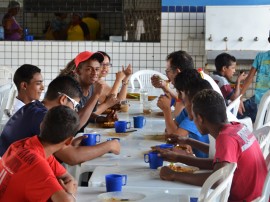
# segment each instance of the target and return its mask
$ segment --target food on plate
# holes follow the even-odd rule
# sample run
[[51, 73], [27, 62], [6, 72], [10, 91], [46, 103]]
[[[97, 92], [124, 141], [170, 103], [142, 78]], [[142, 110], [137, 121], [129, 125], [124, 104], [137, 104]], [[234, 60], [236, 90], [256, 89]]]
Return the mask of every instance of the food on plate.
[[103, 125], [104, 128], [113, 128], [114, 126], [114, 122], [104, 122]]
[[151, 101], [155, 99], [156, 98], [158, 97], [156, 96], [148, 96], [148, 101]]
[[140, 94], [138, 93], [127, 93], [127, 94], [126, 98], [131, 99], [140, 99]]
[[143, 109], [143, 114], [151, 114], [152, 110], [150, 109]]
[[107, 109], [103, 112], [101, 113], [103, 114], [107, 114], [111, 113], [112, 109], [109, 108]]
[[121, 107], [121, 104], [119, 103], [117, 104], [113, 105], [115, 106], [110, 107], [111, 110], [114, 110], [119, 111]]
[[112, 197], [112, 198], [105, 199], [104, 201], [108, 202], [115, 201], [131, 201], [128, 199], [124, 199]]
[[164, 116], [164, 113], [162, 112], [157, 112], [156, 115], [159, 116]]
[[199, 168], [190, 166], [182, 166], [174, 164], [170, 164], [168, 167], [174, 171], [177, 172], [183, 172], [192, 173], [199, 170]]
[[122, 104], [121, 107], [120, 111], [124, 112], [128, 112], [129, 108], [129, 104]]

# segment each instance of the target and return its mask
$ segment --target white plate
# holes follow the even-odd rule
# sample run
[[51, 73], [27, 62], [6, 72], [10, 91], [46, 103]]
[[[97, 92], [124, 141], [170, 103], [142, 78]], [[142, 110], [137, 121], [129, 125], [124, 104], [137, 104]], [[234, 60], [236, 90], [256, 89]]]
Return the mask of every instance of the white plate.
[[[200, 170], [198, 167], [191, 166], [185, 165], [187, 164], [178, 163], [174, 163], [175, 166], [185, 168], [192, 171], [190, 171], [191, 173], [196, 172]], [[170, 163], [164, 163], [164, 165], [162, 166], [170, 166]], [[176, 171], [179, 172], [189, 172], [187, 171]], [[162, 167], [158, 167], [158, 169], [159, 171]]]
[[125, 201], [138, 201], [145, 198], [145, 195], [143, 194], [131, 192], [109, 192], [105, 193], [98, 195], [98, 199], [101, 201], [108, 202]]

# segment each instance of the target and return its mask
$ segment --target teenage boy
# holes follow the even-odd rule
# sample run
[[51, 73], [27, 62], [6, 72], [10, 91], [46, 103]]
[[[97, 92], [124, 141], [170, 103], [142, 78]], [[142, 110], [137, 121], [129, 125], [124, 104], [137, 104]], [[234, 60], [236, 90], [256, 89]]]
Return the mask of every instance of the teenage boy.
[[[80, 53], [75, 57], [74, 61], [74, 65], [69, 65], [60, 73], [60, 75], [65, 74], [74, 76], [78, 81], [83, 93], [82, 97], [79, 104], [79, 113], [82, 113], [90, 119], [85, 123], [88, 124], [88, 121], [96, 123], [99, 123], [115, 121], [118, 119], [114, 110], [106, 116], [100, 116], [101, 113], [107, 109], [113, 106], [119, 102], [115, 96], [112, 96], [99, 106], [97, 106], [99, 97], [100, 99], [100, 94], [97, 96], [94, 91], [104, 91], [105, 86], [102, 82], [98, 81], [98, 76], [101, 68], [101, 64], [104, 60], [103, 54], [99, 52], [93, 52], [85, 51]], [[91, 113], [84, 113], [84, 112], [87, 108], [91, 108]], [[69, 63], [73, 64], [73, 62]]]
[[229, 82], [232, 78], [235, 72], [236, 66], [236, 58], [226, 53], [222, 53], [215, 58], [215, 63], [216, 71], [214, 72], [212, 77], [216, 82], [221, 90], [222, 93], [225, 100], [226, 100], [227, 104], [229, 100], [232, 101], [239, 97], [240, 93], [240, 85], [242, 81], [246, 79], [247, 75], [244, 72], [239, 75], [236, 81], [235, 87], [234, 89], [232, 88], [230, 83]]
[[[242, 124], [235, 122], [227, 122], [226, 109], [223, 97], [218, 93], [213, 90], [206, 89], [196, 94], [192, 102], [192, 117], [201, 134], [211, 134], [216, 140], [216, 152], [212, 166], [213, 172], [221, 168], [230, 163], [237, 163], [237, 168], [234, 174], [230, 194], [228, 201], [251, 201], [260, 196], [262, 192], [262, 190], [267, 173], [266, 164], [259, 145], [254, 135]], [[199, 186], [202, 186], [205, 181], [212, 173], [182, 173], [176, 172], [167, 167], [163, 167], [160, 172], [160, 177], [165, 180], [174, 180]]]
[[[165, 96], [161, 96], [158, 101], [157, 105], [163, 110], [165, 121], [167, 134], [176, 134], [184, 138], [190, 137], [191, 138], [207, 144], [209, 143], [208, 135], [202, 135], [198, 130], [196, 126], [193, 121], [189, 119], [187, 110], [187, 106], [185, 102], [185, 107], [174, 120], [171, 115], [171, 110], [170, 103], [171, 97], [169, 93]], [[207, 81], [202, 79], [200, 75], [196, 69], [185, 69], [179, 73], [175, 78], [174, 84], [179, 94], [186, 91], [187, 95], [185, 96], [192, 96], [195, 94], [190, 95], [189, 91], [190, 92], [196, 91], [196, 92], [206, 88], [212, 89], [211, 85]], [[201, 151], [193, 147], [193, 151], [196, 157], [207, 158], [208, 156], [208, 151], [206, 152]]]
[[79, 127], [79, 118], [77, 113], [73, 110], [66, 106], [59, 106], [50, 108], [40, 126], [40, 135], [24, 139], [16, 142], [11, 145], [5, 154], [0, 160], [0, 171], [1, 175], [0, 188], [0, 201], [49, 201], [75, 201], [75, 196], [77, 189], [77, 184], [73, 178], [55, 158], [53, 154], [70, 144]]
[[23, 64], [25, 65], [20, 66], [15, 72], [13, 79], [14, 84], [15, 83], [18, 93], [18, 94], [15, 98], [12, 109], [13, 109], [11, 113], [12, 114], [16, 113], [21, 107], [35, 100], [39, 100], [42, 92], [43, 92], [44, 88], [42, 75], [41, 74], [41, 70], [36, 66], [29, 64]]
[[[81, 96], [81, 90], [77, 81], [72, 78], [68, 76], [56, 77], [49, 85], [48, 89], [42, 102], [38, 101], [32, 102], [26, 105], [19, 110], [11, 117], [5, 126], [0, 137], [0, 155], [2, 156], [9, 146], [11, 144], [16, 141], [27, 137], [31, 137], [35, 135], [40, 133], [40, 125], [45, 115], [49, 109], [55, 106], [62, 105], [66, 105], [72, 109], [76, 110]], [[60, 160], [70, 165], [75, 165], [83, 162], [100, 156], [106, 153], [111, 152], [115, 154], [119, 154], [120, 150], [120, 143], [116, 140], [109, 141], [93, 146], [87, 146], [69, 145], [58, 151], [54, 155]], [[87, 114], [85, 119], [81, 118], [79, 110], [78, 114], [80, 118], [80, 122], [79, 127], [85, 125], [89, 118], [89, 114]], [[101, 93], [100, 90], [96, 92], [97, 96]], [[84, 112], [87, 113], [87, 110]]]

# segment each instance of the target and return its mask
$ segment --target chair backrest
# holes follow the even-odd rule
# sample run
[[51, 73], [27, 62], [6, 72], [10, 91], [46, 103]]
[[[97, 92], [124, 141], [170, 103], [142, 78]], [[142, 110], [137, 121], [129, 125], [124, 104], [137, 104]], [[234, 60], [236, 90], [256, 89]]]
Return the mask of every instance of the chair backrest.
[[6, 109], [9, 97], [13, 84], [11, 83], [7, 84], [6, 84], [2, 86], [0, 86], [0, 120], [2, 120], [4, 114], [4, 110]]
[[[202, 187], [199, 198], [198, 197], [198, 202], [211, 202], [215, 201], [219, 198], [219, 202], [227, 202], [228, 200], [229, 195], [232, 181], [234, 172], [238, 164], [234, 163], [230, 163], [216, 171], [208, 177]], [[213, 191], [208, 194], [212, 186], [219, 181], [220, 183]]]
[[[202, 71], [200, 71], [200, 73], [202, 77], [203, 78], [209, 82], [213, 89], [217, 92], [223, 97], [222, 93], [219, 87], [215, 81], [214, 81], [212, 77]], [[229, 111], [227, 111], [227, 115], [228, 121], [238, 121], [238, 119]]]
[[268, 173], [266, 177], [263, 189], [262, 194], [260, 197], [253, 201], [256, 202], [269, 202], [270, 192], [270, 171], [268, 171]]
[[253, 131], [254, 134], [257, 140], [258, 141], [264, 157], [265, 159], [269, 153], [270, 139], [270, 122], [269, 122], [265, 124], [260, 128], [258, 129]]
[[270, 98], [270, 90], [268, 90], [263, 96], [260, 102], [257, 113], [256, 119], [254, 125], [254, 129], [257, 129], [261, 127], [266, 123], [270, 121], [270, 114], [269, 110]]
[[221, 91], [219, 87], [215, 81], [214, 81], [212, 77], [202, 71], [200, 71], [201, 76], [202, 74], [203, 79], [207, 80], [215, 91], [216, 91], [221, 95], [223, 96]]
[[152, 89], [154, 88], [151, 83], [151, 77], [155, 74], [161, 77], [161, 79], [168, 80], [167, 76], [157, 71], [151, 70], [141, 70], [136, 72], [131, 76], [130, 81], [132, 89], [135, 89], [135, 80], [137, 80], [139, 84], [139, 88], [142, 89]]
[[242, 95], [239, 95], [236, 99], [229, 103], [229, 104], [226, 109], [227, 111], [231, 111], [236, 117], [237, 115], [238, 111], [241, 99], [240, 101], [240, 99]]

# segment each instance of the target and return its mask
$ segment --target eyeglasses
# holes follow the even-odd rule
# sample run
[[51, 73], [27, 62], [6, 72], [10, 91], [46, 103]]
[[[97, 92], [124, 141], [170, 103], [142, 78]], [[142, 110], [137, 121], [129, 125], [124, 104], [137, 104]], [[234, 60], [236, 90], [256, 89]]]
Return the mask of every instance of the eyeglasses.
[[67, 97], [70, 102], [72, 102], [74, 110], [77, 111], [78, 111], [79, 103], [80, 102], [78, 102], [64, 93], [58, 92], [59, 95], [63, 95]]
[[165, 73], [167, 73], [171, 72], [175, 73], [175, 70], [179, 68], [178, 67], [170, 66], [172, 67], [168, 67], [165, 71]]
[[171, 69], [167, 69], [166, 68], [165, 73], [168, 73], [174, 70]]
[[111, 67], [113, 65], [110, 63], [102, 63], [102, 66], [105, 67]]

